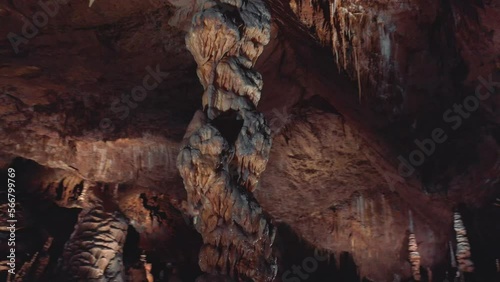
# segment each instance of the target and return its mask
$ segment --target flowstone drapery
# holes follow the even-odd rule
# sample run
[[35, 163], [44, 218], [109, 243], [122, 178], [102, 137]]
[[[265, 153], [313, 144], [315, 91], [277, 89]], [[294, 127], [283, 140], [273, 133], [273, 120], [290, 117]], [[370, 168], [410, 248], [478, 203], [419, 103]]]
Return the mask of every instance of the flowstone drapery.
[[272, 253], [275, 231], [251, 193], [257, 186], [260, 175], [265, 170], [271, 146], [271, 132], [264, 119], [264, 115], [255, 109], [260, 97], [263, 84], [261, 75], [252, 68], [263, 49], [270, 39], [270, 14], [262, 1], [227, 1], [208, 1], [199, 13], [194, 16], [191, 27], [186, 37], [186, 45], [198, 64], [197, 74], [204, 88], [203, 99], [203, 110], [196, 113], [187, 131], [178, 159], [178, 167], [188, 194], [189, 210], [193, 211], [195, 226], [202, 236], [204, 243], [199, 256], [199, 261], [202, 271], [214, 275], [227, 276], [239, 281], [273, 281], [277, 271], [276, 260]]

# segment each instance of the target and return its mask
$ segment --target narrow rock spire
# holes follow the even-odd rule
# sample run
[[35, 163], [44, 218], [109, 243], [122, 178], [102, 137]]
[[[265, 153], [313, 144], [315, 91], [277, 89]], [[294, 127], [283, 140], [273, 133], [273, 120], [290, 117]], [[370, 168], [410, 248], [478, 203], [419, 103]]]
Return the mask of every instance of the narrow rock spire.
[[412, 275], [415, 281], [420, 281], [421, 277], [420, 272], [420, 255], [418, 251], [418, 248], [415, 236], [412, 232], [409, 236], [409, 249], [408, 247], [409, 253], [409, 259], [411, 264], [412, 270]]
[[467, 236], [467, 232], [464, 225], [459, 212], [454, 212], [454, 229], [456, 233], [457, 245], [456, 256], [458, 263], [458, 267], [461, 272], [474, 272], [474, 264], [471, 259], [471, 251], [469, 242]]
[[409, 254], [409, 260], [411, 264], [412, 270], [412, 275], [415, 281], [420, 281], [421, 277], [420, 270], [420, 255], [418, 251], [418, 247], [416, 239], [414, 232], [414, 227], [412, 213], [410, 209], [409, 212], [409, 229], [410, 233], [409, 238], [409, 248], [408, 246]]

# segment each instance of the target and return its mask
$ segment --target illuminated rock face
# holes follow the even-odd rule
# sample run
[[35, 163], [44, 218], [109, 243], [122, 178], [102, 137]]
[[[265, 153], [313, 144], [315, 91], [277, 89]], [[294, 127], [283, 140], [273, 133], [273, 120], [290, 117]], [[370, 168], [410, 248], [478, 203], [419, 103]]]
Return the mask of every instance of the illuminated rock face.
[[204, 244], [200, 252], [199, 261], [202, 271], [212, 274], [226, 275], [240, 281], [272, 281], [277, 273], [276, 260], [271, 252], [276, 230], [271, 226], [251, 193], [256, 187], [260, 176], [266, 166], [271, 146], [271, 133], [261, 113], [257, 112], [256, 107], [260, 97], [263, 84], [261, 75], [252, 69], [264, 46], [269, 42], [270, 32], [270, 15], [262, 1], [209, 1], [199, 13], [194, 16], [192, 26], [186, 37], [186, 44], [198, 65], [198, 76], [204, 88], [203, 101], [204, 111], [196, 113], [186, 133], [184, 144], [178, 158], [178, 167], [188, 194], [188, 204], [193, 211], [195, 226], [202, 236]]

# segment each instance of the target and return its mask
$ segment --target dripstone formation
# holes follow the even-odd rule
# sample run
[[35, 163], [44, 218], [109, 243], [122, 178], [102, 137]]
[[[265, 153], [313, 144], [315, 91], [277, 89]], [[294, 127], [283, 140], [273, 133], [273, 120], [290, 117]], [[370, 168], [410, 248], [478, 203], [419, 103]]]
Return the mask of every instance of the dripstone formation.
[[457, 247], [456, 253], [456, 257], [458, 262], [458, 267], [461, 272], [474, 272], [474, 264], [471, 259], [471, 254], [470, 245], [467, 236], [467, 232], [463, 223], [460, 213], [456, 212], [454, 214], [454, 229], [456, 233]]
[[63, 281], [125, 281], [125, 273], [123, 265], [123, 248], [127, 233], [128, 224], [125, 218], [118, 212], [111, 212], [106, 210], [103, 201], [97, 197], [90, 191], [85, 191], [84, 197], [81, 202], [83, 208], [79, 215], [77, 224], [70, 238], [66, 244], [61, 258], [59, 262], [59, 273]]
[[421, 280], [420, 269], [420, 255], [418, 251], [418, 248], [416, 239], [415, 234], [411, 233], [409, 236], [409, 248], [408, 246], [409, 254], [409, 259], [411, 264], [412, 270], [412, 275], [415, 281], [419, 281]]
[[271, 146], [271, 133], [262, 113], [256, 110], [263, 84], [261, 75], [252, 68], [270, 38], [270, 14], [262, 1], [208, 1], [199, 13], [194, 16], [191, 27], [186, 37], [186, 44], [198, 66], [197, 73], [204, 90], [202, 103], [203, 110], [196, 113], [189, 126], [178, 159], [178, 167], [188, 194], [188, 207], [194, 217], [195, 228], [201, 233], [204, 242], [199, 257], [199, 263], [202, 270], [212, 276], [229, 277], [238, 281], [272, 281], [277, 273], [276, 260], [272, 253], [275, 230], [252, 195], [258, 184], [259, 178], [266, 166]]

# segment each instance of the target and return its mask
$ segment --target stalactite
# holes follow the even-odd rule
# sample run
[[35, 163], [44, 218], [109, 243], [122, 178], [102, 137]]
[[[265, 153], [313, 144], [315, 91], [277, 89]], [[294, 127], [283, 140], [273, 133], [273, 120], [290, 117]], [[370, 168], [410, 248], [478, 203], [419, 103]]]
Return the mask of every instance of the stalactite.
[[43, 196], [47, 197], [58, 205], [62, 207], [71, 208], [77, 208], [81, 207], [81, 203], [85, 202], [85, 198], [84, 195], [85, 191], [85, 187], [89, 185], [85, 180], [78, 176], [71, 173], [64, 172], [51, 176], [43, 180], [41, 184], [43, 193]]
[[208, 1], [203, 10], [194, 16], [191, 28], [186, 37], [186, 46], [193, 56], [198, 65], [197, 73], [204, 90], [202, 101], [204, 111], [196, 113], [188, 128], [178, 159], [178, 167], [188, 194], [188, 204], [193, 215], [196, 229], [201, 233], [204, 243], [199, 256], [199, 263], [202, 271], [218, 276], [229, 276], [239, 281], [273, 281], [277, 271], [276, 260], [272, 253], [275, 230], [263, 213], [251, 193], [257, 186], [260, 175], [264, 170], [268, 160], [271, 143], [271, 132], [264, 119], [263, 115], [256, 110], [263, 84], [261, 75], [252, 69], [257, 59], [270, 39], [270, 15], [263, 1], [223, 0], [225, 1]]
[[358, 87], [358, 97], [360, 104], [361, 102], [362, 93], [361, 84], [361, 77], [359, 64], [358, 60], [359, 52], [359, 46], [357, 46], [359, 41], [358, 40], [356, 35], [353, 40], [354, 49], [354, 53], [355, 63], [356, 72]]
[[333, 4], [330, 5], [330, 25], [332, 28], [332, 49], [334, 53], [337, 67], [340, 73], [339, 55], [338, 48], [338, 37], [337, 33], [335, 29], [335, 20], [334, 22], [336, 12], [337, 10], [337, 0], [335, 0]]
[[86, 195], [87, 202], [83, 204], [83, 209], [80, 213], [74, 230], [64, 248], [63, 253], [58, 266], [58, 273], [64, 281], [124, 281], [125, 278], [122, 260], [123, 247], [127, 233], [128, 225], [125, 219], [117, 212], [106, 211], [103, 206], [103, 201], [97, 197], [89, 190]]
[[456, 234], [457, 244], [457, 248], [456, 255], [458, 263], [458, 267], [461, 272], [474, 272], [474, 265], [471, 259], [471, 254], [470, 245], [467, 236], [467, 232], [461, 218], [460, 214], [456, 211], [454, 214], [454, 227]]
[[342, 63], [344, 71], [345, 70], [347, 69], [347, 62], [348, 64], [347, 57], [347, 46], [346, 33], [348, 32], [348, 28], [346, 22], [346, 15], [348, 14], [348, 10], [344, 7], [340, 7], [339, 10], [339, 22], [341, 41], [341, 46], [343, 59]]
[[[342, 69], [356, 77], [358, 85], [358, 98], [361, 103], [362, 89], [361, 80], [362, 72], [360, 64], [360, 51], [361, 46], [360, 35], [361, 28], [363, 21], [364, 12], [362, 6], [349, 3], [343, 4], [341, 0], [334, 0], [332, 4], [330, 1], [330, 16], [329, 23], [331, 27], [331, 33], [332, 49], [335, 56], [337, 66], [339, 71]], [[342, 62], [339, 64], [339, 57], [342, 56]], [[354, 69], [355, 74], [349, 72]], [[350, 48], [352, 52], [348, 52]]]

